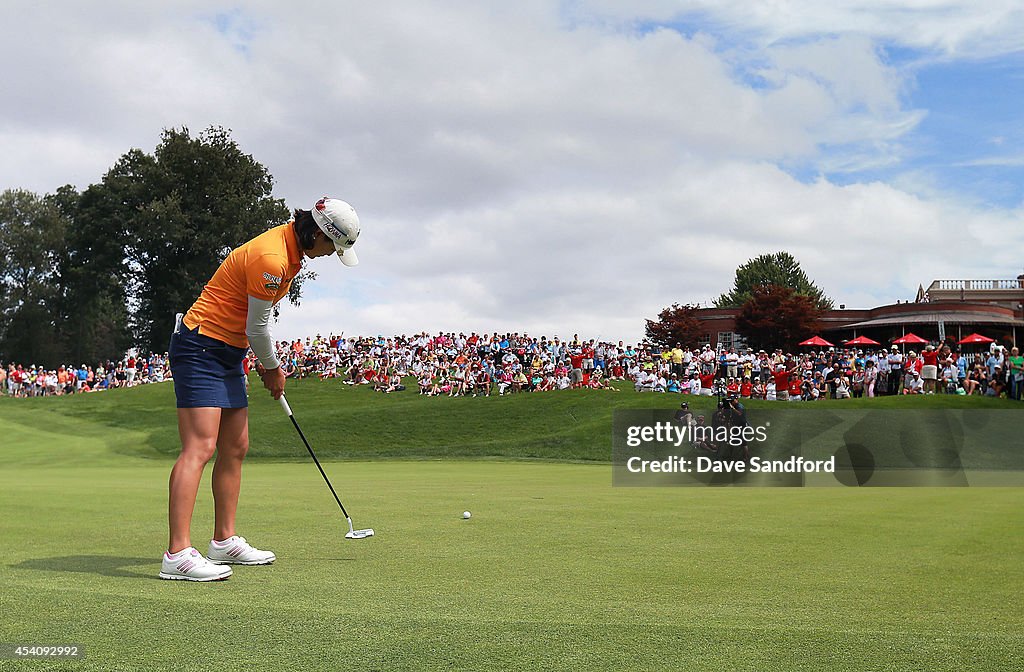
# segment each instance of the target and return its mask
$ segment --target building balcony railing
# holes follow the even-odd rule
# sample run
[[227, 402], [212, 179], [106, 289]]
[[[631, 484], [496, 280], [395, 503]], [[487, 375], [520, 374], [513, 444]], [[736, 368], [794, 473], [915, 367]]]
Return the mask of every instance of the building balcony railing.
[[938, 291], [1011, 291], [1024, 289], [1024, 278], [1019, 279], [979, 280], [936, 280], [932, 282], [927, 291], [931, 293]]

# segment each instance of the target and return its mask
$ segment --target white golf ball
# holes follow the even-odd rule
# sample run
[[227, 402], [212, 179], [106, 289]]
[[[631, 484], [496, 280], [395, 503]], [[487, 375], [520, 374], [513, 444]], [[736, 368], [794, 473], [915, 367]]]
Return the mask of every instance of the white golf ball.
[[471, 516], [472, 515], [470, 511], [464, 511], [462, 515], [464, 519], [469, 519]]

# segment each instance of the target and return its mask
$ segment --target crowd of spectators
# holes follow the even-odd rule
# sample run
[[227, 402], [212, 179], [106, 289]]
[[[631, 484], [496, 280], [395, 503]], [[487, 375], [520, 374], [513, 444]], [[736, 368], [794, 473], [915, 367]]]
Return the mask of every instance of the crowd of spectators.
[[[617, 391], [608, 380], [627, 380], [629, 363], [650, 355], [632, 346], [581, 340], [577, 335], [567, 343], [556, 336], [550, 340], [546, 337], [534, 338], [524, 334], [490, 334], [421, 333], [412, 336], [343, 338], [339, 336], [309, 338], [292, 342], [277, 342], [277, 351], [288, 377], [342, 377], [348, 385], [368, 385], [384, 393], [403, 391], [407, 381], [420, 394], [431, 396], [484, 396], [583, 388]], [[253, 358], [247, 366], [256, 366]]]
[[949, 345], [928, 345], [920, 353], [914, 350], [905, 353], [897, 346], [872, 350], [832, 348], [795, 354], [791, 353], [728, 349], [717, 352], [706, 346], [700, 351], [677, 348], [659, 353], [664, 363], [655, 370], [642, 371], [635, 389], [708, 395], [727, 394], [753, 399], [807, 401], [891, 395], [940, 394], [976, 395], [1020, 399], [1024, 388], [1024, 360], [1015, 346], [1009, 350], [996, 344], [984, 352], [969, 353], [952, 349]]
[[118, 362], [109, 361], [92, 366], [84, 364], [78, 366], [62, 365], [55, 369], [11, 363], [5, 366], [0, 363], [0, 394], [15, 397], [59, 396], [133, 386], [170, 380], [171, 376], [166, 354], [151, 353], [147, 356], [126, 355]]
[[770, 400], [812, 400], [911, 394], [947, 394], [1003, 396], [1020, 400], [1024, 385], [1024, 361], [1017, 350], [996, 345], [983, 352], [970, 353], [939, 344], [907, 352], [897, 346], [868, 350], [835, 348], [796, 353], [756, 351], [752, 349], [661, 348], [645, 342], [638, 345], [582, 339], [576, 334], [570, 339], [532, 337], [526, 334], [423, 333], [408, 337], [318, 337], [276, 344], [288, 376], [343, 377], [349, 385], [370, 385], [383, 392], [403, 391], [405, 379], [413, 377], [418, 394], [453, 396], [503, 394], [578, 388], [616, 389], [608, 381], [630, 381], [637, 391], [707, 395], [726, 394]]
[[[1001, 396], [1020, 400], [1024, 389], [1024, 360], [1016, 347], [1009, 349], [996, 345], [983, 352], [961, 352], [941, 344], [905, 352], [897, 346], [872, 350], [833, 348], [793, 353], [747, 349], [663, 348], [647, 343], [633, 345], [579, 338], [533, 337], [526, 334], [424, 333], [411, 336], [369, 337], [319, 336], [275, 343], [286, 377], [342, 378], [349, 385], [368, 385], [384, 393], [411, 391], [428, 396], [486, 396], [585, 388], [617, 391], [610, 381], [629, 381], [636, 391], [701, 395], [731, 394], [742, 398], [807, 401], [912, 394], [945, 394]], [[16, 397], [58, 395], [126, 387], [171, 379], [166, 354], [141, 357], [127, 355], [119, 362], [51, 370], [12, 364], [0, 368], [0, 392]], [[258, 365], [251, 352], [243, 364], [246, 374]]]

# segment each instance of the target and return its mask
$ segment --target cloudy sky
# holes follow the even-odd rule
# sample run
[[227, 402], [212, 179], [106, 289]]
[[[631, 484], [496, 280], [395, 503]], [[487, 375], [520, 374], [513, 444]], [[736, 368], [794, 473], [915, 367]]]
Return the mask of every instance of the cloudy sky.
[[324, 193], [351, 201], [363, 219], [359, 268], [345, 268], [331, 258], [310, 262], [320, 279], [309, 285], [301, 308], [285, 308], [275, 333], [281, 337], [344, 330], [346, 334], [499, 330], [636, 340], [645, 320], [673, 302], [707, 302], [729, 287], [736, 266], [761, 253], [788, 249], [836, 302], [862, 308], [912, 298], [918, 286], [939, 278], [1010, 278], [1024, 271], [1024, 9], [1019, 0], [771, 0], [607, 0], [551, 2], [205, 2], [6, 2], [0, 41], [4, 64], [0, 108], [0, 188], [21, 187], [45, 194], [68, 182], [84, 189], [133, 146], [151, 153], [163, 128], [222, 126], [276, 177], [275, 195], [306, 209]]

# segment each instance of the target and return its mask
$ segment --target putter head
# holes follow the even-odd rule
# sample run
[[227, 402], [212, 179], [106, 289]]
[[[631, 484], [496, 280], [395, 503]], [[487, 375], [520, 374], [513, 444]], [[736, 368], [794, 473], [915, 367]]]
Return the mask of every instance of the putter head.
[[345, 534], [345, 539], [360, 539], [374, 536], [374, 530], [369, 528], [368, 529], [352, 530]]

